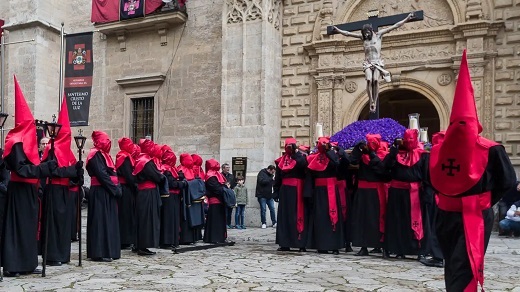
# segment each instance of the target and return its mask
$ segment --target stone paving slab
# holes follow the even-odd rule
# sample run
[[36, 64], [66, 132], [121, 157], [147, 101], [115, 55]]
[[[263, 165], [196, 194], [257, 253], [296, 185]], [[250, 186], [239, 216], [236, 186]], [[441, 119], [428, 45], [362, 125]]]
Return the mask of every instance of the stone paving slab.
[[[245, 230], [229, 229], [229, 238], [237, 242], [235, 246], [175, 254], [168, 250], [157, 249], [157, 255], [149, 257], [139, 256], [128, 250], [122, 251], [122, 259], [109, 263], [99, 263], [83, 259], [83, 267], [77, 267], [78, 243], [73, 243], [72, 263], [59, 267], [48, 267], [46, 279], [36, 275], [17, 278], [6, 278], [0, 285], [0, 291], [194, 291], [198, 292], [213, 291], [320, 291], [328, 292], [337, 291], [444, 291], [443, 269], [426, 267], [412, 259], [402, 260], [384, 260], [380, 256], [356, 257], [351, 253], [342, 253], [338, 256], [318, 254], [312, 251], [304, 253], [294, 252], [277, 252], [275, 242], [275, 228], [249, 228]], [[520, 292], [518, 274], [520, 267], [520, 238], [503, 238], [493, 234], [486, 257], [486, 291], [511, 291]]]

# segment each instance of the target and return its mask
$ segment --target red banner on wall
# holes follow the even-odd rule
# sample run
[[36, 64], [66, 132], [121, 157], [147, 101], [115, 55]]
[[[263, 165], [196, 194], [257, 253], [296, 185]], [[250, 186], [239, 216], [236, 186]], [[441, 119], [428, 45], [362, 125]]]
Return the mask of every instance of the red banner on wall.
[[0, 19], [0, 35], [1, 35], [3, 31], [2, 27], [5, 23], [4, 20]]
[[92, 40], [92, 32], [87, 33], [71, 34], [66, 34], [66, 53], [65, 76], [64, 89], [67, 100], [67, 104], [69, 111], [69, 115], [71, 127], [78, 126], [87, 126], [89, 119], [89, 109], [91, 96], [93, 69]]
[[[160, 0], [92, 0], [92, 5], [91, 22], [98, 23], [104, 23], [116, 21], [143, 15], [143, 10], [145, 16], [156, 11], [162, 7], [164, 3]], [[123, 16], [127, 17], [120, 18], [120, 11]]]

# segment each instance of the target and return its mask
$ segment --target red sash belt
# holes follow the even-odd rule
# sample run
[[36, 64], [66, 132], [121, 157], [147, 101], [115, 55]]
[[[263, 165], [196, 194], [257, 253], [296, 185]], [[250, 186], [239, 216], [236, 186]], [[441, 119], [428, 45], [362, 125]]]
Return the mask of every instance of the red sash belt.
[[24, 178], [18, 175], [14, 172], [11, 172], [11, 174], [10, 181], [19, 182], [27, 183], [32, 184], [38, 184], [38, 179], [36, 178]]
[[175, 195], [180, 194], [180, 190], [178, 189], [170, 189], [169, 192], [170, 194], [174, 194]]
[[338, 221], [337, 205], [336, 196], [336, 183], [337, 179], [334, 177], [331, 178], [316, 178], [315, 181], [315, 186], [320, 187], [326, 187], [327, 189], [328, 200], [329, 208], [329, 215], [333, 229], [334, 232]]
[[127, 183], [125, 178], [121, 176], [119, 176], [118, 179], [119, 183], [122, 184], [126, 184]]
[[304, 181], [303, 179], [295, 178], [283, 178], [282, 181], [282, 185], [291, 186], [296, 187], [297, 191], [296, 202], [297, 200], [297, 215], [296, 213], [297, 217], [296, 225], [298, 233], [299, 239], [301, 238], [301, 234], [303, 231], [305, 226], [304, 225], [304, 210], [303, 189]]
[[424, 235], [422, 221], [422, 214], [420, 201], [419, 194], [420, 182], [407, 182], [392, 180], [389, 187], [397, 189], [404, 189], [409, 190], [410, 195], [411, 213], [411, 227], [414, 232], [415, 237], [418, 241], [422, 240]]
[[358, 180], [358, 188], [367, 189], [376, 189], [378, 194], [379, 202], [379, 230], [383, 235], [385, 231], [386, 208], [387, 200], [387, 188], [384, 182], [371, 182], [363, 180]]
[[[91, 177], [91, 186], [100, 186], [102, 185], [98, 179], [96, 178], [98, 177]], [[118, 185], [119, 184], [118, 177], [116, 176], [110, 176], [111, 181], [116, 185]]]
[[449, 197], [442, 195], [437, 195], [437, 199], [438, 207], [442, 210], [450, 212], [458, 212], [462, 213], [463, 225], [465, 237], [466, 249], [473, 273], [473, 278], [469, 285], [465, 288], [464, 292], [477, 291], [479, 282], [483, 290], [484, 278], [484, 256], [485, 252], [484, 235], [484, 220], [482, 215], [482, 211], [491, 208], [491, 192], [485, 192], [485, 193], [461, 197]]
[[71, 192], [79, 192], [79, 186], [71, 186], [70, 189]]
[[[52, 185], [56, 185], [69, 186], [70, 182], [70, 179], [68, 178], [53, 178], [50, 180], [50, 184]], [[49, 184], [49, 178], [47, 178], [47, 184]]]
[[208, 198], [208, 204], [211, 205], [217, 204], [221, 204], [221, 201], [216, 197], [212, 197]]
[[138, 183], [137, 188], [139, 190], [153, 189], [157, 187], [157, 185], [153, 182], [149, 181], [145, 181], [145, 182]]
[[347, 185], [346, 180], [338, 180], [337, 183], [338, 188], [339, 192], [341, 209], [342, 215], [342, 221], [345, 222], [347, 217], [347, 196], [346, 191]]

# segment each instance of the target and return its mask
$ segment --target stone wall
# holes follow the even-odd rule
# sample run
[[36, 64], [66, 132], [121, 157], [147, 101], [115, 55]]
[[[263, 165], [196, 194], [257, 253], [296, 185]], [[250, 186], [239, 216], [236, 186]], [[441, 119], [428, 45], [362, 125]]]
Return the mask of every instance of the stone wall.
[[498, 21], [504, 21], [504, 29], [502, 29], [497, 37], [496, 45], [497, 47], [497, 58], [494, 64], [496, 71], [494, 81], [494, 92], [495, 96], [494, 103], [494, 139], [499, 142], [503, 143], [514, 165], [520, 170], [520, 60], [520, 31], [517, 26], [520, 22], [520, 2], [509, 0], [495, 0], [494, 18]]
[[311, 136], [311, 124], [317, 122], [311, 118], [311, 88], [313, 80], [309, 73], [310, 65], [310, 60], [304, 52], [303, 45], [311, 42], [313, 37], [314, 23], [322, 6], [322, 1], [304, 0], [289, 0], [284, 2], [283, 19], [283, 43], [282, 52], [283, 60], [282, 77], [281, 128], [280, 147], [283, 147], [284, 140], [288, 137], [294, 137], [298, 140], [300, 144], [311, 145], [314, 140]]

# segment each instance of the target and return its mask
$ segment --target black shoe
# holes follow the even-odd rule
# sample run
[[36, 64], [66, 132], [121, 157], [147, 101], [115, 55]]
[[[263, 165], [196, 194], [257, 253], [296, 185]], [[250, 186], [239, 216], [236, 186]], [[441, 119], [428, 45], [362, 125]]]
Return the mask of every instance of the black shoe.
[[328, 254], [328, 251], [326, 250], [318, 250], [317, 253], [322, 254]]
[[398, 259], [406, 259], [405, 255], [401, 254], [398, 254], [398, 256], [397, 254], [395, 258]]
[[20, 275], [20, 273], [16, 272], [14, 272], [4, 271], [3, 274], [4, 277], [19, 277]]
[[382, 253], [382, 252], [381, 248], [375, 248], [370, 251], [368, 252], [371, 253]]
[[151, 255], [155, 255], [156, 253], [157, 252], [153, 252], [148, 249], [142, 249], [137, 251], [138, 255], [147, 256]]
[[354, 255], [359, 256], [367, 256], [369, 255], [368, 251], [366, 247], [363, 247]]
[[134, 245], [131, 249], [131, 250], [133, 253], [137, 253], [138, 251], [138, 250]]
[[345, 248], [345, 252], [353, 252], [353, 250], [351, 246], [350, 245]]
[[383, 250], [383, 255], [381, 256], [385, 259], [391, 258], [390, 257], [390, 255], [388, 251], [387, 250]]
[[443, 267], [443, 260], [439, 259], [429, 258], [431, 259], [425, 258], [420, 259], [422, 260], [418, 260], [423, 264], [427, 266], [434, 267], [444, 268]]
[[299, 252], [306, 252], [307, 251], [306, 248], [301, 248], [300, 247]]
[[37, 268], [31, 272], [29, 273], [34, 274], [42, 274], [42, 270], [38, 268]]
[[49, 266], [61, 266], [62, 264], [61, 262], [57, 261], [47, 261], [46, 265], [47, 264]]
[[332, 253], [334, 255], [339, 255], [339, 250], [333, 250]]
[[276, 250], [279, 251], [290, 251], [290, 248], [288, 247], [280, 247]]
[[95, 258], [91, 260], [94, 260], [92, 261], [101, 262], [111, 262], [113, 261], [112, 258]]

